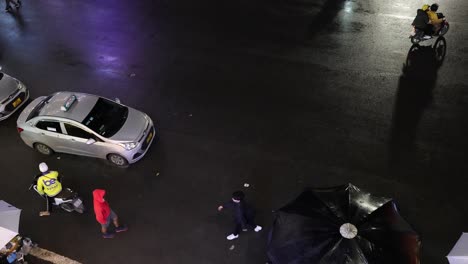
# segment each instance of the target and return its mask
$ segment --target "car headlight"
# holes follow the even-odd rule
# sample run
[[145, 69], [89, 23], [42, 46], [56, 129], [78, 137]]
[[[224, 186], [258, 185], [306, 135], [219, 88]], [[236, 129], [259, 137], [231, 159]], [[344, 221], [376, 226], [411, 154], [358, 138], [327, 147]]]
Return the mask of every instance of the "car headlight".
[[137, 145], [138, 144], [134, 142], [130, 142], [128, 143], [124, 143], [120, 144], [121, 146], [127, 150], [131, 150], [135, 148]]

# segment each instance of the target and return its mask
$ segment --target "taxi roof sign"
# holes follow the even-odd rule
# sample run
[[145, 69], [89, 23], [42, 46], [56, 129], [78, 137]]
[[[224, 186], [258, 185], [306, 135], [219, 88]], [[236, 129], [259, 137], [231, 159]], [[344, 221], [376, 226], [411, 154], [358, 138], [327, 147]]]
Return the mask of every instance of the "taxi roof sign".
[[76, 101], [77, 99], [76, 95], [71, 95], [66, 101], [62, 107], [61, 105], [61, 109], [63, 112], [67, 112]]

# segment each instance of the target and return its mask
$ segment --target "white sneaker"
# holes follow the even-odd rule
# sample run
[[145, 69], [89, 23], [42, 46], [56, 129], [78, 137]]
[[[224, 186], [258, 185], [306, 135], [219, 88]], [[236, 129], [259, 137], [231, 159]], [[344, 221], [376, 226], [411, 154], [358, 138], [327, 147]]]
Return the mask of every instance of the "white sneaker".
[[239, 236], [240, 235], [229, 234], [231, 235], [227, 236], [227, 240], [233, 240], [238, 238]]
[[262, 230], [262, 227], [258, 225], [257, 225], [254, 230], [256, 232], [258, 232]]

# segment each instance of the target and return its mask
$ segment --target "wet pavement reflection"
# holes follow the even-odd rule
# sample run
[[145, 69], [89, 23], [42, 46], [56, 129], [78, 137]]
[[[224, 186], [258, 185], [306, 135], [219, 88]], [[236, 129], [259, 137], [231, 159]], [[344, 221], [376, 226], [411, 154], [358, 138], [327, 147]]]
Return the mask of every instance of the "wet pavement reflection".
[[[244, 235], [232, 244], [225, 240], [229, 218], [217, 215], [217, 203], [236, 189], [243, 189], [259, 209], [257, 220], [265, 224], [265, 231], [271, 226], [271, 211], [281, 207], [308, 186], [323, 187], [352, 183], [372, 192], [397, 199], [402, 215], [422, 237], [422, 263], [441, 264], [461, 232], [468, 229], [465, 190], [468, 167], [466, 156], [468, 125], [468, 50], [464, 44], [468, 39], [467, 1], [456, 0], [441, 3], [440, 10], [449, 18], [451, 27], [445, 38], [429, 40], [412, 47], [409, 37], [412, 21], [421, 2], [414, 0], [377, 1], [365, 0], [241, 0], [235, 2], [174, 0], [89, 0], [71, 1], [53, 0], [25, 1], [19, 12], [0, 14], [0, 63], [2, 70], [24, 82], [30, 90], [32, 98], [62, 90], [85, 92], [115, 98], [150, 115], [160, 130], [160, 141], [152, 145], [144, 159], [124, 170], [113, 167], [104, 161], [61, 154], [49, 157], [41, 156], [23, 144], [15, 129], [17, 115], [1, 123], [0, 130], [3, 154], [0, 161], [2, 189], [0, 197], [22, 209], [21, 229], [46, 248], [85, 263], [105, 263], [111, 257], [114, 263], [262, 263], [265, 259], [267, 232]], [[43, 203], [25, 191], [40, 161], [66, 174], [66, 182], [81, 194], [87, 207], [92, 208], [91, 192], [95, 188], [106, 188], [116, 209], [131, 229], [108, 244], [101, 240], [91, 211], [81, 217], [57, 213], [46, 220], [36, 215]], [[56, 226], [56, 236], [49, 236], [47, 230], [50, 225]], [[115, 257], [115, 252], [132, 258]]]

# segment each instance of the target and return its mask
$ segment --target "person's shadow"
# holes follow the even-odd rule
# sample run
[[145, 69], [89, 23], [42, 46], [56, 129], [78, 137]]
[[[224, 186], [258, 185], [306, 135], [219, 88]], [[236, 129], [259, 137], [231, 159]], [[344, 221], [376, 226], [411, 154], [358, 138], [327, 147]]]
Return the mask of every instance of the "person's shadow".
[[399, 81], [393, 115], [389, 149], [390, 153], [390, 169], [394, 170], [400, 167], [403, 160], [412, 160], [408, 158], [413, 151], [418, 129], [419, 123], [426, 108], [431, 104], [433, 99], [432, 93], [436, 83], [438, 70], [442, 64], [445, 57], [446, 49], [446, 43], [445, 38], [439, 37], [433, 46], [421, 46], [415, 43], [409, 50]]

